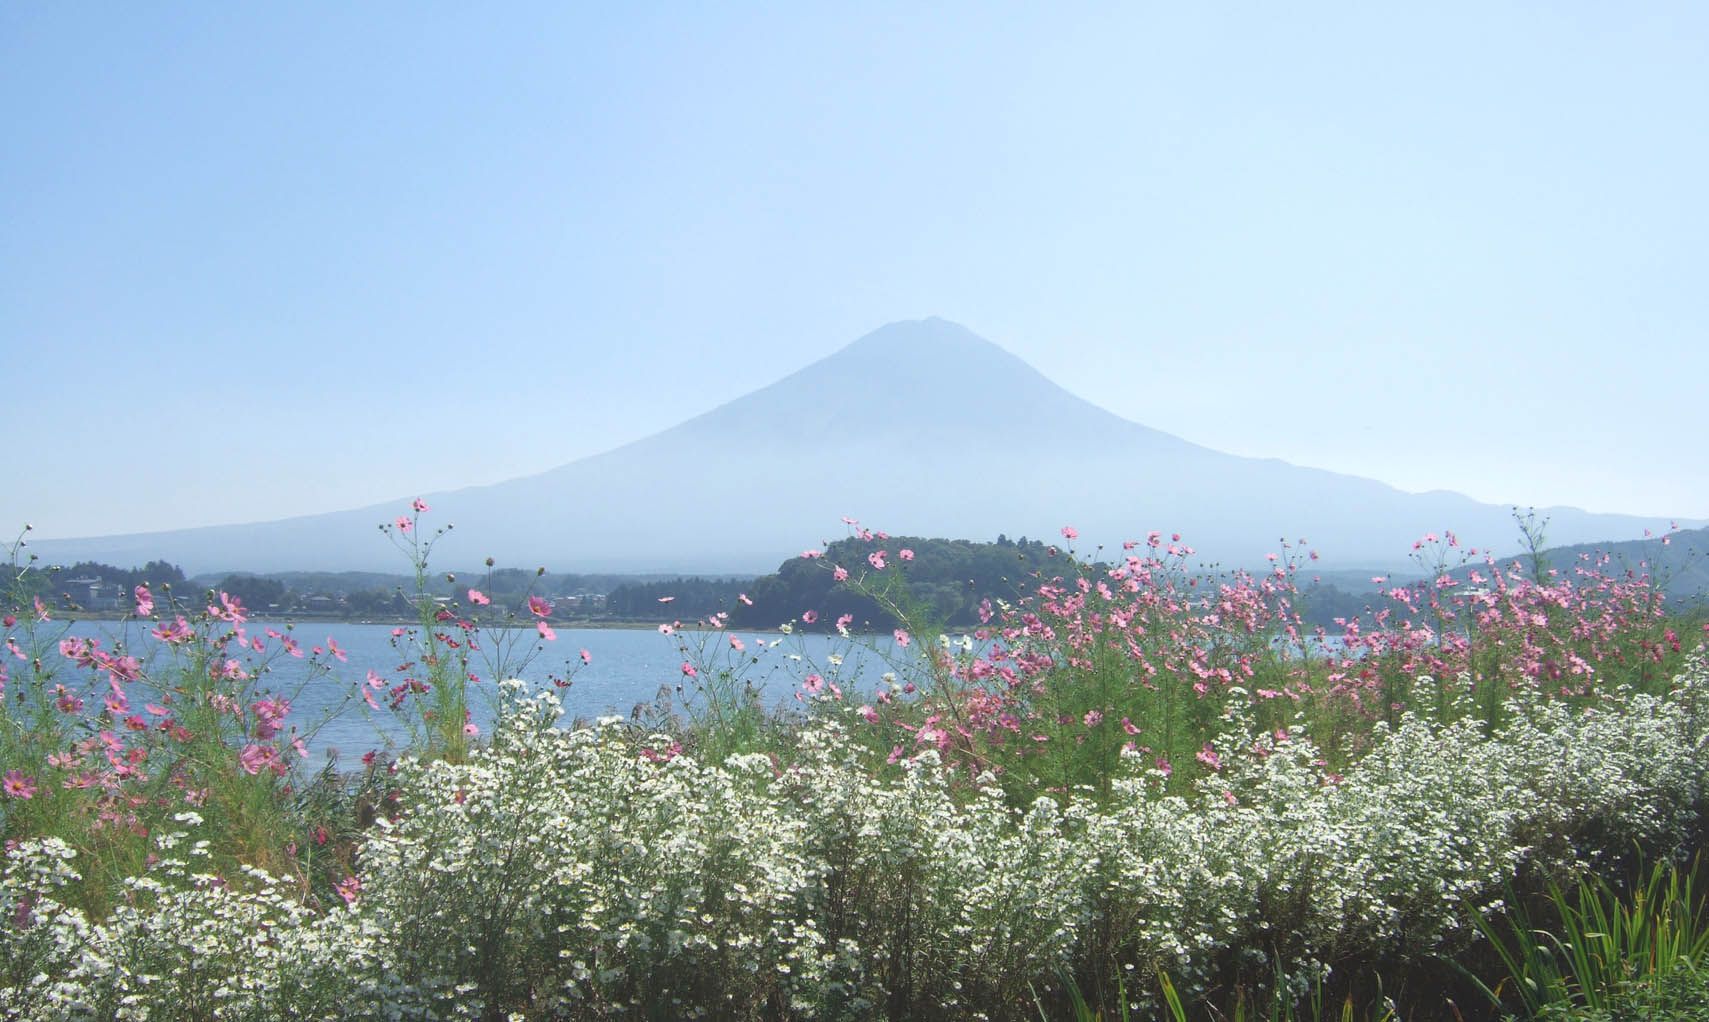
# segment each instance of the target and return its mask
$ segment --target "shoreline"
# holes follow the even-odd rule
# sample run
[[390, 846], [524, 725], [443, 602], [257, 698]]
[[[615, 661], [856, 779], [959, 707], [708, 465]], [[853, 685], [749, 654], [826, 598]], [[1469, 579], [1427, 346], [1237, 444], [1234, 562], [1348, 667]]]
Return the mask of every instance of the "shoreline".
[[[646, 620], [617, 618], [560, 618], [553, 616], [545, 619], [552, 627], [569, 629], [650, 631], [669, 624], [676, 632], [735, 632], [749, 634], [784, 634], [775, 627], [734, 627], [714, 628], [699, 620], [684, 622], [673, 619]], [[420, 627], [420, 618], [395, 617], [358, 619], [329, 615], [291, 615], [247, 614], [247, 621], [282, 623], [288, 627], [311, 624], [407, 627]], [[130, 621], [140, 625], [150, 625], [163, 619], [160, 613], [143, 619], [128, 613], [80, 610], [60, 614], [51, 609], [48, 624], [90, 622], [112, 623]], [[479, 629], [530, 631], [529, 619], [519, 618], [512, 623], [475, 622]], [[833, 629], [814, 629], [796, 623], [794, 634], [829, 636], [837, 634]], [[891, 635], [887, 629], [851, 629], [848, 634], [852, 638]], [[971, 628], [950, 631], [945, 634], [971, 634]]]

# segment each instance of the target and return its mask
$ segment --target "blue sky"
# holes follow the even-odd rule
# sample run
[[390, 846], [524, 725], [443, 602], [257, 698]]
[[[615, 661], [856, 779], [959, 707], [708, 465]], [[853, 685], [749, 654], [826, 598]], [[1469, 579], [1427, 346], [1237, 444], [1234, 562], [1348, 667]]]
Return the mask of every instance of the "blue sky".
[[348, 507], [538, 471], [659, 430], [787, 374], [887, 321], [937, 314], [967, 324], [1082, 396], [1128, 417], [1208, 445], [1505, 502], [1709, 518], [1709, 302], [1702, 282], [1709, 225], [1709, 8], [1694, 4], [941, 6], [361, 5], [68, 5], [0, 5], [0, 330], [8, 484], [0, 489], [0, 523], [61, 537], [250, 520]]

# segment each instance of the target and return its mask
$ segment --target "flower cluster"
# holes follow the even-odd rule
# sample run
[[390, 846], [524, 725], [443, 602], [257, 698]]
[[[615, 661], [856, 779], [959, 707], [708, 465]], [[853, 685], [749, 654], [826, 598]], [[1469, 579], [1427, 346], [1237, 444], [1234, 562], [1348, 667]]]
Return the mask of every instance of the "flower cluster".
[[1172, 975], [1183, 990], [1203, 990], [1229, 965], [1302, 981], [1355, 954], [1432, 954], [1465, 939], [1519, 868], [1560, 877], [1637, 843], [1666, 852], [1685, 839], [1706, 791], [1701, 704], [1709, 670], [1699, 653], [1666, 696], [1611, 691], [1586, 710], [1524, 690], [1509, 698], [1498, 726], [1406, 714], [1376, 725], [1367, 755], [1333, 775], [1306, 729], [1256, 725], [1250, 697], [1235, 696], [1209, 750], [1220, 766], [1172, 789], [1151, 758], [1129, 750], [1106, 797], [1040, 796], [1018, 809], [987, 773], [971, 784], [932, 749], [876, 772], [865, 747], [834, 721], [808, 724], [788, 758], [752, 751], [712, 763], [615, 719], [559, 731], [555, 697], [506, 682], [506, 710], [494, 735], [462, 761], [404, 759], [396, 767], [397, 799], [362, 847], [354, 875], [323, 899], [258, 870], [223, 871], [210, 864], [198, 814], [182, 812], [104, 918], [62, 900], [82, 858], [57, 839], [18, 841], [6, 848], [0, 931], [0, 1012], [37, 1018], [266, 1017], [690, 1017], [979, 1017], [1017, 1015], [1066, 968]]

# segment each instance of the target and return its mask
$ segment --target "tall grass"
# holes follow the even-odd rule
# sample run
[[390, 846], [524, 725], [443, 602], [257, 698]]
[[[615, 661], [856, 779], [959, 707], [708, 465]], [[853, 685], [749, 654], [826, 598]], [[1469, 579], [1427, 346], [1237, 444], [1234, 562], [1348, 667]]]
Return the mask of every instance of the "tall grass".
[[1477, 919], [1479, 930], [1497, 954], [1506, 974], [1493, 986], [1478, 984], [1492, 1005], [1517, 1007], [1532, 1018], [1634, 1017], [1709, 1006], [1709, 902], [1702, 888], [1703, 860], [1699, 858], [1684, 866], [1667, 860], [1655, 864], [1624, 890], [1600, 875], [1585, 877], [1569, 890], [1551, 884], [1541, 912], [1518, 905], [1502, 920]]

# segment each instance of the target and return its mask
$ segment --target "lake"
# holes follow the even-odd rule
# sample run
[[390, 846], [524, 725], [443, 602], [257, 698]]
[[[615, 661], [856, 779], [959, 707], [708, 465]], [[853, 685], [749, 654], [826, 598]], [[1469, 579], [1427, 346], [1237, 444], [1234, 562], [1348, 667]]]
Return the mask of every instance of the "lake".
[[[683, 676], [684, 648], [701, 670], [727, 670], [751, 681], [770, 706], [791, 702], [803, 678], [816, 673], [852, 694], [869, 693], [887, 671], [905, 672], [918, 661], [919, 644], [902, 650], [890, 635], [843, 638], [835, 635], [686, 630], [667, 636], [653, 629], [559, 627], [554, 642], [542, 642], [534, 629], [483, 630], [479, 651], [470, 654], [470, 670], [483, 680], [470, 686], [470, 706], [475, 724], [486, 734], [494, 718], [498, 669], [559, 692], [569, 720], [615, 714], [629, 717], [639, 704], [651, 703], [664, 693], [682, 708], [674, 689], [681, 683], [692, 698], [696, 682]], [[246, 669], [257, 673], [261, 687], [291, 699], [290, 721], [306, 733], [315, 765], [334, 755], [347, 764], [371, 748], [408, 738], [404, 724], [388, 710], [370, 711], [358, 694], [370, 670], [391, 685], [405, 676], [397, 668], [414, 659], [392, 625], [311, 622], [290, 627], [283, 623], [251, 620], [244, 627], [246, 636], [262, 639], [265, 649], [246, 658]], [[162, 677], [170, 674], [164, 646], [135, 621], [50, 622], [41, 626], [40, 639], [97, 638], [108, 651], [120, 643]], [[345, 653], [346, 661], [311, 654], [312, 647], [328, 648], [329, 638]], [[304, 655], [294, 658], [269, 631], [292, 638]], [[520, 673], [513, 668], [530, 650], [536, 654]], [[140, 711], [143, 693], [136, 692], [131, 701]], [[587, 649], [591, 663], [582, 666], [580, 650]], [[568, 676], [568, 685], [558, 688], [552, 679]], [[386, 692], [373, 693], [384, 708]], [[327, 669], [316, 670], [310, 659], [321, 661]]]

